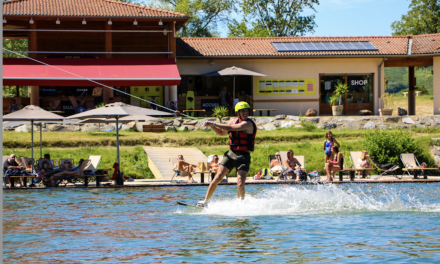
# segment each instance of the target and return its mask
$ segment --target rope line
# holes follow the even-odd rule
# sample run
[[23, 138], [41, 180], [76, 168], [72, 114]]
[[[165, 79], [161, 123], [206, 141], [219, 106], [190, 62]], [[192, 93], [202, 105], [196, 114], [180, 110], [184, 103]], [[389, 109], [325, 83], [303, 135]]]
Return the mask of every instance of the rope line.
[[136, 96], [130, 94], [123, 91], [118, 90], [114, 88], [95, 81], [93, 80], [68, 71], [57, 67], [38, 60], [21, 54], [14, 51], [9, 50], [5, 48], [2, 49], [4, 50], [17, 55], [36, 62], [53, 68], [64, 72], [69, 74], [94, 83], [100, 86], [108, 88], [118, 92], [129, 96], [140, 100], [164, 109], [189, 118], [196, 120], [198, 120], [197, 118], [187, 115], [180, 113], [180, 112], [155, 103]]

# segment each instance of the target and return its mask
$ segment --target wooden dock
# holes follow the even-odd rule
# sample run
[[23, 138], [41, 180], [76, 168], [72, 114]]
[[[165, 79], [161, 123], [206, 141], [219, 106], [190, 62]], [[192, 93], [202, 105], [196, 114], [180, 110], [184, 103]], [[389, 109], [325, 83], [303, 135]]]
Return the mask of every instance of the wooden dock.
[[185, 148], [163, 147], [144, 147], [144, 151], [145, 151], [148, 157], [148, 163], [149, 167], [156, 179], [170, 180], [174, 174], [172, 165], [169, 160], [171, 158], [177, 158], [178, 155], [183, 155], [185, 161], [191, 164], [198, 164], [198, 162], [206, 162], [207, 158], [199, 149], [195, 148]]

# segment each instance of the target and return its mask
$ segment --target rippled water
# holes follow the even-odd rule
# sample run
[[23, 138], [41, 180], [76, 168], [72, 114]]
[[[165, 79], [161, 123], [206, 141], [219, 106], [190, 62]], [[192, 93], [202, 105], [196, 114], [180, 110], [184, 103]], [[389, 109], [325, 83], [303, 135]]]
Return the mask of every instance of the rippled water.
[[94, 262], [113, 263], [121, 261], [142, 263], [153, 262], [167, 263], [190, 262], [263, 262], [268, 263], [291, 262], [314, 263], [318, 262], [359, 263], [390, 262], [431, 263], [440, 261], [440, 184], [353, 185], [261, 186], [247, 186], [247, 195], [244, 201], [235, 199], [236, 187], [228, 186], [219, 186], [208, 208], [201, 210], [175, 205], [178, 199], [194, 203], [203, 198], [206, 187], [100, 189], [22, 190], [5, 191], [3, 195], [3, 259], [5, 263], [41, 262], [73, 263]]

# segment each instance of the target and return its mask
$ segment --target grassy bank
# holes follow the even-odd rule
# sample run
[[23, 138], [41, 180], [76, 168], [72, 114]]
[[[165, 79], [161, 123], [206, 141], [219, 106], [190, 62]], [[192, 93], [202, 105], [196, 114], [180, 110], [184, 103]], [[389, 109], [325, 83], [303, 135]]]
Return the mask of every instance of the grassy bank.
[[[147, 157], [142, 147], [150, 145], [157, 146], [164, 146], [197, 147], [207, 156], [211, 154], [222, 155], [228, 149], [227, 142], [227, 137], [219, 137], [210, 132], [196, 131], [194, 132], [145, 133], [129, 132], [122, 132], [120, 153], [122, 171], [128, 176], [135, 178], [153, 178], [152, 172], [148, 168]], [[269, 166], [268, 156], [279, 151], [294, 150], [295, 155], [306, 156], [307, 171], [317, 170], [323, 172], [323, 164], [324, 156], [322, 147], [325, 131], [320, 129], [311, 132], [295, 129], [281, 129], [274, 131], [258, 131], [256, 150], [252, 154], [252, 161], [250, 175], [255, 175], [257, 171]], [[43, 153], [50, 153], [53, 158], [72, 158], [77, 162], [80, 158], [85, 159], [90, 155], [103, 155], [99, 169], [111, 168], [116, 160], [115, 135], [111, 133], [99, 134], [75, 132], [49, 132], [43, 134]], [[30, 144], [30, 133], [4, 132], [4, 155], [14, 153], [20, 156], [31, 157]], [[364, 149], [364, 137], [368, 131], [360, 130], [334, 130], [334, 134], [340, 143], [342, 152], [348, 157], [348, 151], [358, 151]], [[422, 157], [418, 157], [420, 161], [424, 161], [433, 166], [433, 161], [429, 154], [429, 148], [433, 143], [430, 138], [440, 138], [440, 130], [431, 128], [423, 130], [413, 130], [412, 134], [416, 141], [423, 151]], [[39, 159], [39, 135], [36, 136], [34, 156]], [[88, 142], [94, 143], [87, 146]]]

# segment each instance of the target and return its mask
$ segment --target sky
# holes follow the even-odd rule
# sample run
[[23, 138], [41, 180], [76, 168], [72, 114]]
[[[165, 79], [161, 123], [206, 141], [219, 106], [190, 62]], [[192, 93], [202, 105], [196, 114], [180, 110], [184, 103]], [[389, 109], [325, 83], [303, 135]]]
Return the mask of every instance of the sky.
[[[392, 31], [391, 26], [392, 22], [400, 20], [402, 15], [406, 14], [409, 9], [410, 0], [320, 0], [320, 5], [316, 6], [315, 21], [317, 25], [315, 32], [306, 34], [306, 36], [392, 36]], [[220, 31], [221, 37], [227, 37], [227, 31]], [[311, 10], [304, 14], [312, 14]]]

